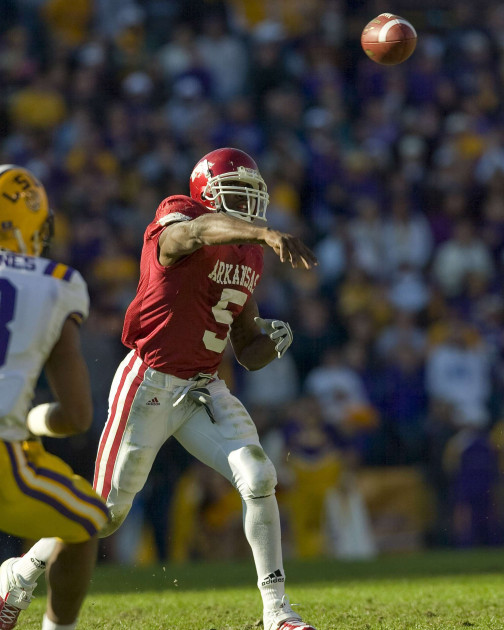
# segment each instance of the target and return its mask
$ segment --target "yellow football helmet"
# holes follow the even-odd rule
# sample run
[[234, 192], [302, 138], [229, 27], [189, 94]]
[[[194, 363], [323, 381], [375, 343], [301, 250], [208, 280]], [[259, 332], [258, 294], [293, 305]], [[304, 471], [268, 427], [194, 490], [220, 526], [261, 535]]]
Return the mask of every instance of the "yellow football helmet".
[[12, 251], [36, 256], [43, 255], [48, 246], [53, 233], [53, 219], [45, 189], [39, 180], [27, 169], [14, 165], [0, 165], [0, 248]]

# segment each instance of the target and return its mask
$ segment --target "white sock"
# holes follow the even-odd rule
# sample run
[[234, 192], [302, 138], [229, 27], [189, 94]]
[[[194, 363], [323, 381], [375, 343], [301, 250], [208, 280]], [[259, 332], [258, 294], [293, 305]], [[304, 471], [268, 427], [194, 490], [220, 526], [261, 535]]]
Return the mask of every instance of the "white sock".
[[45, 572], [47, 562], [51, 556], [58, 540], [57, 538], [43, 538], [33, 545], [27, 553], [12, 565], [13, 572], [25, 582], [29, 584], [35, 583], [40, 576]]
[[71, 624], [65, 625], [58, 624], [48, 619], [48, 617], [44, 613], [42, 628], [42, 630], [75, 630], [77, 625], [77, 621]]
[[244, 529], [246, 537], [252, 549], [258, 577], [258, 585], [263, 602], [263, 606], [266, 610], [278, 607], [285, 592], [284, 584], [285, 578], [282, 557], [280, 520], [277, 502], [275, 495], [260, 498], [244, 500]]

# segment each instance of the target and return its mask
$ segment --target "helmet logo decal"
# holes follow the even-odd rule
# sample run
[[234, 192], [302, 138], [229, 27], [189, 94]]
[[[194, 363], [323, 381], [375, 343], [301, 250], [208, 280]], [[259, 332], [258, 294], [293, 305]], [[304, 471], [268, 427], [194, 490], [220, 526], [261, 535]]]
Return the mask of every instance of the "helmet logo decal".
[[197, 164], [193, 171], [191, 175], [191, 180], [193, 181], [200, 175], [204, 175], [207, 177], [211, 177], [211, 173], [208, 161], [207, 160], [203, 160]]
[[5, 191], [1, 195], [13, 203], [16, 203], [20, 198], [24, 198], [27, 208], [35, 213], [40, 209], [41, 203], [41, 196], [38, 190], [32, 186], [31, 182], [22, 174], [17, 174], [12, 180], [22, 188], [21, 192], [9, 193]]
[[27, 207], [34, 212], [38, 211], [41, 205], [41, 197], [39, 193], [36, 189], [32, 188], [25, 192], [25, 199]]
[[41, 203], [41, 196], [36, 189], [32, 188], [25, 192], [17, 192], [14, 194], [10, 194], [4, 191], [1, 195], [13, 203], [16, 203], [19, 199], [24, 198], [27, 208], [32, 211], [36, 212], [40, 209]]

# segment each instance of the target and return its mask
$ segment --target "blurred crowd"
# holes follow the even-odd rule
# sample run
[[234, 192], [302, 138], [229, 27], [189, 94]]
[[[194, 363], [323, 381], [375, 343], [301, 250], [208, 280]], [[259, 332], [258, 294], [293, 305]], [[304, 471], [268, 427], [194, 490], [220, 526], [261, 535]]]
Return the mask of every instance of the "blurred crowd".
[[[247, 406], [279, 471], [279, 487], [293, 556], [317, 555], [330, 543], [344, 556], [344, 540], [341, 503], [346, 501], [362, 531], [359, 545], [347, 540], [349, 548], [374, 553], [372, 513], [366, 513], [360, 473], [400, 470], [401, 483], [414, 469], [429, 497], [421, 530], [423, 543], [464, 546], [503, 543], [504, 342], [504, 5], [498, 1], [428, 2], [396, 0], [393, 10], [412, 21], [420, 35], [416, 51], [406, 63], [392, 67], [375, 64], [361, 51], [359, 37], [364, 24], [390, 6], [378, 0], [0, 0], [0, 163], [15, 163], [31, 169], [45, 184], [56, 216], [56, 235], [51, 256], [81, 270], [89, 285], [93, 310], [82, 332], [95, 395], [95, 426], [88, 436], [71, 440], [75, 468], [90, 477], [97, 440], [107, 413], [107, 397], [114, 370], [126, 351], [119, 343], [123, 314], [135, 292], [143, 232], [163, 197], [188, 193], [188, 176], [199, 157], [219, 146], [236, 146], [254, 156], [270, 191], [269, 225], [301, 236], [317, 253], [320, 263], [316, 271], [292, 271], [266, 250], [264, 276], [255, 293], [262, 316], [288, 320], [294, 332], [294, 344], [284, 358], [255, 373], [245, 373], [227, 356], [222, 375]], [[238, 553], [243, 541], [231, 542], [239, 507], [224, 486], [169, 443], [161, 454], [138, 508], [140, 526], [150, 521], [158, 557], [209, 557], [223, 539], [219, 553]], [[135, 527], [135, 513], [110, 554], [126, 560]], [[407, 501], [410, 491], [399, 484], [394, 491]]]

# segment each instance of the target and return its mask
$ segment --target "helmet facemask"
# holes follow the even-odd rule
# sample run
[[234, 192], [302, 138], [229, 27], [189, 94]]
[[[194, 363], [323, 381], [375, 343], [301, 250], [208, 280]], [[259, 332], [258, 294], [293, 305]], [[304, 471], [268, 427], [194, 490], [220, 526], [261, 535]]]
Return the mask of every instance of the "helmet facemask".
[[51, 241], [54, 235], [54, 214], [51, 208], [48, 209], [49, 213], [46, 220], [42, 226], [40, 231], [36, 233], [36, 237], [38, 242], [38, 247], [40, 248], [40, 252], [38, 255], [44, 257], [48, 255]]
[[[251, 222], [257, 219], [266, 220], [266, 211], [269, 201], [266, 184], [258, 172], [240, 165], [236, 170], [213, 177], [209, 176], [207, 184], [203, 192], [203, 198], [212, 203], [216, 211], [221, 211], [246, 221]], [[234, 197], [232, 208], [228, 200], [230, 196]]]

